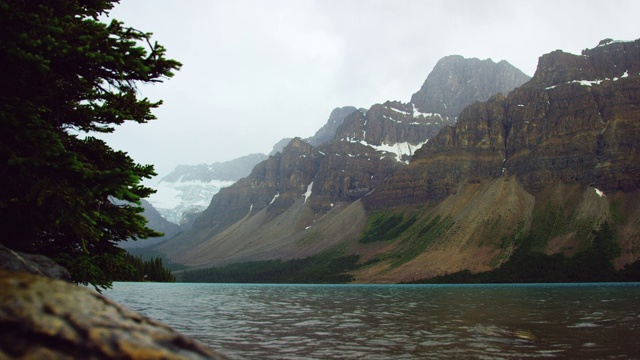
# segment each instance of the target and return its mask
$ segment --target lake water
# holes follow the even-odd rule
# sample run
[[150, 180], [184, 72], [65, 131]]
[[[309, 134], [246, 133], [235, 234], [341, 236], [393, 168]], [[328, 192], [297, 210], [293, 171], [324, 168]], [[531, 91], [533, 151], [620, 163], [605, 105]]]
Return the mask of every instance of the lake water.
[[624, 358], [640, 359], [640, 284], [464, 285], [292, 285], [117, 283], [104, 294], [130, 308], [164, 323], [236, 359], [493, 359], [560, 358], [583, 359]]

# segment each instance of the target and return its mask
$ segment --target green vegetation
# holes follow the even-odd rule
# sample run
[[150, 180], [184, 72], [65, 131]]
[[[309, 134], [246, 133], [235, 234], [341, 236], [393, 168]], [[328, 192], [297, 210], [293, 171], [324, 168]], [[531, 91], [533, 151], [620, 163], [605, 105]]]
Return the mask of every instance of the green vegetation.
[[103, 141], [87, 135], [92, 132], [107, 133], [126, 121], [145, 123], [156, 118], [151, 111], [162, 103], [139, 97], [138, 85], [161, 82], [181, 67], [179, 62], [165, 58], [165, 48], [151, 41], [151, 34], [132, 29], [115, 20], [106, 25], [97, 20], [110, 12], [117, 0], [29, 0], [0, 0], [0, 33], [2, 37], [0, 77], [5, 85], [0, 90], [0, 224], [3, 232], [2, 243], [11, 249], [48, 256], [67, 268], [75, 282], [107, 288], [125, 263], [125, 252], [117, 246], [117, 242], [129, 239], [141, 239], [161, 235], [146, 226], [139, 199], [149, 196], [153, 190], [140, 184], [141, 180], [155, 175], [153, 166], [136, 164], [125, 152], [114, 150]]
[[232, 264], [223, 267], [184, 271], [178, 278], [183, 282], [207, 282], [230, 283], [347, 283], [352, 281], [353, 277], [345, 272], [357, 269], [358, 255], [345, 256], [334, 252], [327, 252], [307, 258], [283, 261], [279, 260], [260, 261]]
[[366, 229], [360, 240], [361, 243], [367, 243], [392, 240], [396, 238], [416, 222], [417, 218], [413, 216], [404, 221], [404, 216], [399, 214], [394, 214], [390, 216], [385, 215], [383, 212], [378, 212], [369, 217]]
[[437, 215], [432, 218], [427, 218], [426, 224], [415, 236], [411, 236], [404, 239], [398, 248], [391, 256], [392, 260], [392, 267], [398, 266], [411, 260], [426, 250], [427, 247], [443, 237], [448, 230], [453, 226], [454, 222], [452, 218], [448, 217], [443, 218], [439, 215]]
[[162, 259], [158, 258], [151, 258], [150, 260], [144, 261], [140, 258], [127, 253], [124, 258], [124, 264], [125, 266], [121, 272], [115, 276], [114, 281], [124, 281], [139, 282], [143, 281], [166, 282], [175, 282], [175, 278], [172, 274], [171, 271], [164, 267]]
[[369, 217], [367, 226], [365, 232], [360, 239], [360, 243], [371, 243], [379, 241], [401, 240], [398, 246], [390, 252], [374, 259], [376, 262], [384, 260], [391, 260], [391, 268], [396, 267], [411, 260], [424, 251], [429, 245], [442, 238], [453, 225], [454, 221], [449, 217], [443, 218], [439, 215], [428, 217], [424, 220], [420, 219], [415, 215], [408, 216], [395, 213], [378, 212], [373, 214]]
[[582, 282], [615, 281], [635, 281], [640, 280], [640, 266], [635, 264], [620, 272], [615, 271], [611, 261], [621, 253], [615, 238], [615, 231], [612, 225], [605, 222], [597, 231], [593, 231], [593, 240], [591, 246], [572, 257], [567, 257], [561, 254], [548, 255], [535, 251], [534, 246], [538, 239], [531, 235], [525, 238], [520, 246], [506, 263], [492, 271], [475, 274], [465, 271], [438, 277], [432, 279], [415, 281], [422, 283], [524, 283], [547, 282]]
[[618, 224], [625, 223], [626, 221], [622, 211], [620, 201], [615, 199], [610, 202], [610, 212], [612, 220], [614, 224]]

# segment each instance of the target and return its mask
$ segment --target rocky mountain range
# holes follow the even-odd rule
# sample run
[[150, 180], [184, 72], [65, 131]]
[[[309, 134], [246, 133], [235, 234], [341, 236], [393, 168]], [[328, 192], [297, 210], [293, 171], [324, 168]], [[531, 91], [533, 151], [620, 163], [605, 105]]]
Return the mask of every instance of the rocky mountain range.
[[[415, 152], [443, 128], [455, 124], [457, 115], [443, 115], [423, 106], [421, 111], [414, 102], [403, 103], [395, 101], [372, 105], [368, 110], [349, 107], [339, 108], [333, 111], [327, 124], [313, 137], [305, 140], [298, 138], [291, 140], [286, 147], [254, 167], [251, 174], [216, 194], [207, 208], [188, 231], [156, 248], [172, 261], [190, 266], [214, 266], [253, 260], [298, 258], [312, 255], [332, 247], [345, 240], [345, 236], [353, 238], [362, 231], [358, 221], [366, 218], [360, 199], [384, 187], [387, 180], [405, 167]], [[505, 62], [498, 63], [453, 57], [448, 57], [438, 63], [418, 94], [449, 94], [442, 100], [450, 104], [456, 104], [464, 99], [469, 102], [485, 101], [493, 94], [513, 89], [530, 79], [519, 70]], [[456, 84], [463, 83], [470, 89], [482, 89], [482, 91], [439, 91], [430, 87], [451, 86], [436, 80], [443, 77]], [[326, 231], [317, 231], [325, 225], [329, 227]], [[477, 72], [463, 70], [477, 67]], [[342, 221], [343, 225], [337, 226], [333, 221]], [[347, 217], [345, 212], [356, 212]], [[505, 83], [510, 81], [511, 85], [505, 88]], [[475, 76], [482, 72], [487, 76]], [[511, 71], [504, 70], [507, 64]], [[333, 133], [331, 140], [326, 140]]]
[[[255, 166], [249, 175], [219, 192], [189, 230], [154, 248], [174, 262], [194, 268], [218, 267], [249, 262], [340, 256], [357, 257], [357, 264], [345, 271], [357, 282], [398, 282], [432, 278], [459, 272], [484, 273], [503, 267], [526, 272], [512, 262], [526, 263], [526, 257], [544, 260], [548, 267], [571, 273], [563, 279], [576, 279], [593, 269], [605, 269], [610, 259], [616, 270], [640, 260], [640, 149], [640, 41], [622, 42], [606, 40], [578, 55], [557, 51], [541, 56], [534, 78], [518, 77], [504, 70], [505, 62], [462, 61], [457, 72], [449, 67], [460, 59], [452, 56], [440, 61], [418, 93], [408, 103], [388, 102], [350, 112], [336, 128], [331, 141], [314, 145], [300, 138], [293, 139], [283, 149]], [[469, 98], [460, 113], [439, 113], [453, 106], [468, 86], [478, 98]], [[501, 85], [505, 78], [517, 79], [509, 89], [485, 91], [488, 84]], [[464, 70], [474, 64], [484, 73], [501, 78], [491, 81]], [[454, 91], [429, 89], [443, 82], [429, 79], [445, 79]], [[530, 278], [544, 270], [529, 270]], [[494, 63], [495, 70], [483, 67]]]
[[[163, 218], [186, 229], [190, 227], [195, 218], [208, 206], [213, 196], [221, 189], [250, 174], [253, 167], [262, 161], [266, 160], [268, 156], [263, 154], [251, 154], [229, 161], [209, 164], [187, 165], [179, 165], [169, 174], [164, 177], [153, 187], [157, 192], [150, 197], [145, 209], [151, 207], [158, 211]], [[332, 111], [326, 124], [313, 135], [304, 140], [313, 145], [319, 145], [330, 142], [333, 138], [337, 129], [343, 122], [346, 116], [356, 111], [356, 107], [346, 106], [337, 108]], [[285, 138], [275, 144], [269, 156], [272, 156], [283, 150], [292, 139]], [[153, 212], [145, 213], [151, 223], [158, 222]], [[145, 241], [144, 244], [149, 245], [155, 244], [159, 241]], [[153, 228], [159, 231], [166, 232], [159, 228]]]

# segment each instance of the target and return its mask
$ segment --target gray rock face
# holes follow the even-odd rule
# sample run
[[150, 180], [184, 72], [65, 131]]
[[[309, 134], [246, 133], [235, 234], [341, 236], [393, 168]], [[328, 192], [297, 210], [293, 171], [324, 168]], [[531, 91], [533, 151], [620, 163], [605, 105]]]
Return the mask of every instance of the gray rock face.
[[445, 117], [457, 117], [464, 107], [477, 101], [486, 101], [493, 95], [500, 93], [505, 94], [528, 81], [530, 77], [504, 60], [496, 63], [490, 59], [480, 60], [476, 58], [467, 59], [457, 54], [441, 58], [427, 78], [419, 91], [412, 95], [411, 102], [422, 112], [438, 113]]
[[214, 351], [166, 326], [127, 309], [88, 289], [62, 281], [25, 273], [0, 270], [0, 346], [0, 359], [226, 359], [224, 355]]
[[70, 274], [67, 269], [59, 265], [52, 260], [42, 255], [28, 254], [17, 252], [5, 247], [4, 245], [0, 244], [0, 269], [35, 274], [63, 280], [70, 280], [71, 278]]

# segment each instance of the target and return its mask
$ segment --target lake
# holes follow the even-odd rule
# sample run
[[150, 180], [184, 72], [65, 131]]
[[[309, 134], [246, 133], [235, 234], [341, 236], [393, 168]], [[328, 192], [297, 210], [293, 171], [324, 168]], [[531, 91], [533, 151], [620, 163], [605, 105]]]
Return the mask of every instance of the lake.
[[244, 284], [136, 283], [115, 283], [113, 288], [104, 292], [106, 296], [132, 309], [166, 324], [235, 359], [509, 359], [538, 358], [600, 359], [605, 358], [640, 358], [640, 283], [624, 284], [536, 284], [501, 285], [298, 285]]

